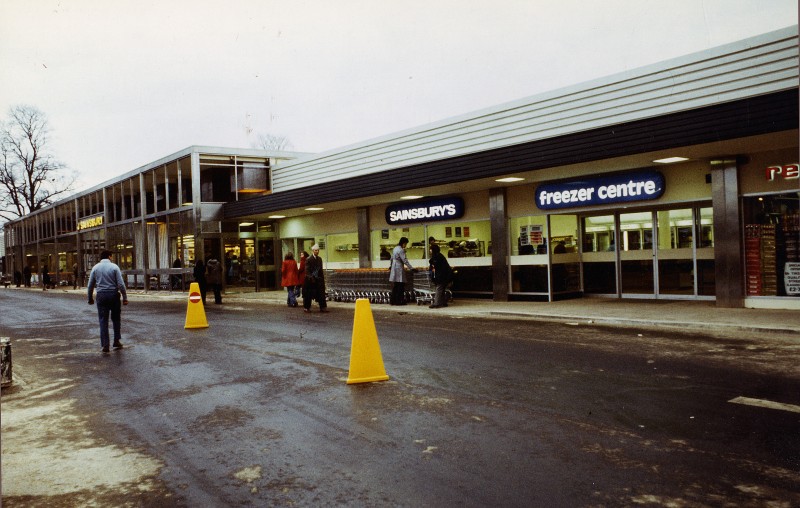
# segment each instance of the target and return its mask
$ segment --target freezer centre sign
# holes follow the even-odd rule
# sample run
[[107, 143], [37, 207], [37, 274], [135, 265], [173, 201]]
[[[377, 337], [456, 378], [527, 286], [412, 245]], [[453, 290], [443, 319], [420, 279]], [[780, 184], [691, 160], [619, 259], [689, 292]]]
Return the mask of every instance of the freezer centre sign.
[[537, 187], [535, 194], [536, 203], [539, 209], [547, 210], [609, 204], [650, 200], [656, 199], [663, 195], [665, 188], [665, 178], [659, 171], [640, 171], [638, 172], [606, 176], [599, 178], [582, 179], [543, 184]]
[[395, 225], [424, 222], [446, 221], [461, 218], [464, 213], [464, 200], [458, 197], [451, 197], [408, 204], [398, 204], [387, 207], [385, 213], [385, 218], [388, 225]]

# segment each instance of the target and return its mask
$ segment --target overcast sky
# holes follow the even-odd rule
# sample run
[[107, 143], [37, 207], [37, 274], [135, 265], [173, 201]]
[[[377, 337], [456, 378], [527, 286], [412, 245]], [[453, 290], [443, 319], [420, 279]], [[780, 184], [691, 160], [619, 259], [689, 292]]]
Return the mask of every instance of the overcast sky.
[[251, 148], [260, 133], [287, 137], [295, 151], [319, 152], [690, 53], [797, 24], [798, 0], [341, 0], [62, 0], [1, 0], [0, 5], [0, 118], [7, 118], [8, 107], [27, 103], [46, 113], [52, 130], [51, 148], [57, 157], [81, 175], [79, 190], [104, 181], [192, 145]]

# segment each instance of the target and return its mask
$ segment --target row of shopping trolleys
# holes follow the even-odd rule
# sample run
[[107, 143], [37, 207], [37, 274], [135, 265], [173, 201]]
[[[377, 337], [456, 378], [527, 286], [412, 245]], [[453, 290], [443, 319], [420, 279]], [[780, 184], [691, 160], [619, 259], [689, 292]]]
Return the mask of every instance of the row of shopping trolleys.
[[[389, 304], [393, 285], [389, 280], [388, 269], [341, 269], [339, 270], [325, 270], [326, 297], [330, 300], [341, 302], [353, 302], [359, 299], [367, 299], [372, 303]], [[430, 271], [415, 271], [406, 283], [404, 295], [406, 303], [432, 304], [435, 292], [435, 285], [430, 281]], [[452, 293], [449, 289], [445, 291], [448, 301], [452, 300]]]

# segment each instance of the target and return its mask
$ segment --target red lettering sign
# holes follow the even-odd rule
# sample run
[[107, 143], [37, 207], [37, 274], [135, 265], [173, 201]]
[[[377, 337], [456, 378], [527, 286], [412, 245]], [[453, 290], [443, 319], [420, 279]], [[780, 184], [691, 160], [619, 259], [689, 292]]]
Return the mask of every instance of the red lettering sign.
[[770, 166], [766, 168], [766, 181], [774, 181], [780, 179], [787, 180], [796, 179], [800, 179], [800, 166], [797, 162], [793, 164], [791, 164], [780, 166]]

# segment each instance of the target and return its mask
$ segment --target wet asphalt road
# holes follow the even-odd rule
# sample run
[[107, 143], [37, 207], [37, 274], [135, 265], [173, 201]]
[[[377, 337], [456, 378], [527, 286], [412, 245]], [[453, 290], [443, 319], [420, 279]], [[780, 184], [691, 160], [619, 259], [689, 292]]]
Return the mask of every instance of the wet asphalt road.
[[[400, 311], [373, 313], [389, 381], [347, 386], [354, 305], [332, 303], [330, 314], [311, 313], [274, 304], [230, 302], [206, 308], [210, 328], [185, 331], [186, 302], [134, 296], [123, 312], [123, 351], [100, 355], [95, 311], [76, 293], [0, 290], [0, 335], [12, 337], [15, 369], [22, 382], [3, 392], [3, 502], [9, 506], [79, 506], [93, 502], [103, 506], [619, 506], [642, 505], [706, 506], [800, 506], [800, 413], [731, 403], [739, 395], [800, 406], [799, 345], [788, 340], [707, 337], [518, 320], [462, 319], [405, 315]], [[84, 472], [82, 477], [61, 481], [58, 473], [38, 474], [54, 464]], [[60, 409], [33, 414], [49, 404]]]

